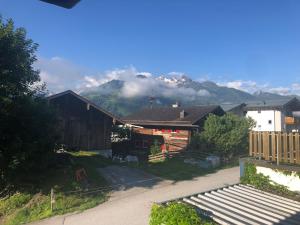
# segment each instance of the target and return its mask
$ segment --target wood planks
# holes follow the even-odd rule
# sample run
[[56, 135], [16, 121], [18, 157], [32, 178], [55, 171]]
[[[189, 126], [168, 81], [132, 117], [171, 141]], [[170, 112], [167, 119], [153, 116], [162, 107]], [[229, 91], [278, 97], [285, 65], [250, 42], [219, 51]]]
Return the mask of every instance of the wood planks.
[[278, 162], [293, 163], [300, 164], [300, 133], [272, 132], [257, 132], [251, 131], [249, 134], [249, 155], [255, 157], [261, 158], [265, 160], [276, 162], [278, 159]]

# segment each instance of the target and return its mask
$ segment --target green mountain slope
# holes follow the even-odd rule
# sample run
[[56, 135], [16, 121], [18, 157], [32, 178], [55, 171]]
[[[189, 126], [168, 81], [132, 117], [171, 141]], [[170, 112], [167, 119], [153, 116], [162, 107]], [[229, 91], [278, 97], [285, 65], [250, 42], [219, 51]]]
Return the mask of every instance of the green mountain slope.
[[[291, 98], [291, 96], [283, 96], [276, 94], [264, 92], [260, 92], [253, 94], [248, 93], [237, 89], [219, 86], [215, 83], [210, 81], [200, 82], [194, 81], [186, 77], [181, 78], [181, 80], [176, 80], [170, 85], [169, 83], [165, 84], [164, 78], [160, 78], [156, 86], [154, 85], [151, 94], [143, 93], [143, 88], [135, 96], [129, 97], [125, 97], [123, 88], [127, 81], [117, 80], [113, 80], [103, 84], [95, 88], [90, 88], [80, 94], [92, 101], [96, 104], [113, 113], [120, 116], [124, 116], [141, 109], [147, 107], [170, 106], [176, 102], [180, 102], [181, 105], [198, 105], [221, 104], [236, 104], [244, 102], [252, 102], [274, 100]], [[136, 77], [137, 81], [140, 79], [149, 79], [144, 77]], [[147, 83], [142, 83], [142, 85], [147, 85]], [[141, 85], [139, 82], [135, 85]], [[153, 78], [151, 81], [153, 86]], [[150, 104], [150, 96], [152, 100]], [[131, 80], [130, 82], [135, 82]]]

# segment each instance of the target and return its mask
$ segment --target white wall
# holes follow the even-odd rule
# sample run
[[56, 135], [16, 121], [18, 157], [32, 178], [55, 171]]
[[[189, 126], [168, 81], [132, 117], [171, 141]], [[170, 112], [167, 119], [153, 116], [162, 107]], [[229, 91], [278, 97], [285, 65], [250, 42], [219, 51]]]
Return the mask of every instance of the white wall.
[[[275, 115], [275, 110], [264, 110], [260, 111], [260, 114], [259, 111], [248, 111], [246, 114], [246, 116], [251, 118], [256, 122], [256, 126], [251, 130], [258, 131], [280, 131], [275, 129], [275, 120], [276, 122]], [[269, 124], [269, 119], [272, 122], [270, 123]]]
[[[251, 130], [256, 131], [285, 131], [284, 115], [281, 111], [275, 110], [261, 110], [259, 114], [259, 111], [248, 111], [246, 114], [247, 117], [251, 117], [256, 123], [256, 126]], [[271, 121], [271, 123], [268, 122]]]
[[257, 169], [257, 173], [260, 173], [264, 175], [265, 176], [269, 176], [270, 180], [278, 184], [280, 184], [286, 186], [289, 190], [294, 191], [300, 192], [300, 179], [298, 175], [294, 172], [290, 175], [286, 175], [281, 172], [272, 170], [272, 169], [264, 167], [261, 167], [257, 166], [256, 169]]

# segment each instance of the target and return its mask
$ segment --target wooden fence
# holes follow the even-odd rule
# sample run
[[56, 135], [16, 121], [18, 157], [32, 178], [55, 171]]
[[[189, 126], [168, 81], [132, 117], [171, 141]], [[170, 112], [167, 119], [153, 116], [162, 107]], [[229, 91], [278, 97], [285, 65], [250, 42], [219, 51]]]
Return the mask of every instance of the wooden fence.
[[249, 155], [255, 157], [259, 157], [257, 158], [276, 162], [278, 163], [283, 162], [285, 163], [300, 164], [300, 133], [272, 132], [249, 132]]
[[148, 161], [151, 162], [163, 160], [173, 158], [183, 158], [183, 159], [187, 158], [191, 158], [204, 160], [206, 157], [210, 155], [210, 154], [197, 151], [183, 150], [179, 150], [181, 151], [174, 151], [164, 152], [153, 155], [149, 155], [148, 157]]

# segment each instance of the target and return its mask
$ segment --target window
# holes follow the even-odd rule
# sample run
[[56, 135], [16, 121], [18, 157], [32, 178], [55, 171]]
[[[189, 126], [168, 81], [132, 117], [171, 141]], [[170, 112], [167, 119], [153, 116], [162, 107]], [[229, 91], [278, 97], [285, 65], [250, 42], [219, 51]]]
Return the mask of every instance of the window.
[[261, 110], [258, 110], [259, 115], [261, 112]]
[[272, 124], [272, 120], [268, 120], [268, 124]]

